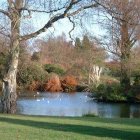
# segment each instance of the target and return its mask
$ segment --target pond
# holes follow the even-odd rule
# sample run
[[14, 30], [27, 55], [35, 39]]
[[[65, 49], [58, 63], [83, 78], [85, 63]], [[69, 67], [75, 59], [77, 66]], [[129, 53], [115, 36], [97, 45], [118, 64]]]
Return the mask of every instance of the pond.
[[88, 114], [94, 114], [100, 117], [113, 118], [119, 117], [119, 118], [123, 117], [132, 118], [140, 118], [140, 104], [136, 104], [118, 103], [101, 103], [97, 102], [88, 96], [89, 93], [84, 92], [82, 93], [75, 93], [70, 94], [66, 93], [56, 93], [58, 94], [50, 93], [40, 93], [36, 92], [39, 94], [36, 94], [32, 97], [20, 97], [17, 102], [18, 109], [17, 110], [17, 114], [36, 115], [58, 116], [73, 116], [71, 117], [78, 116], [82, 116]]

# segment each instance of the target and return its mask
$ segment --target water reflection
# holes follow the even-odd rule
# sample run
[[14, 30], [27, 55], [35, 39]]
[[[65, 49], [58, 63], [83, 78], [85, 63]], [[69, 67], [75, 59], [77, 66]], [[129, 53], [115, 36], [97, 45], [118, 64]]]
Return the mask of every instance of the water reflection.
[[28, 97], [20, 98], [17, 103], [18, 105], [18, 114], [38, 115], [60, 116], [82, 116], [86, 114], [94, 114], [99, 116], [102, 117], [112, 118], [113, 117], [128, 117], [133, 118], [135, 117], [140, 118], [140, 105], [121, 104], [101, 103], [97, 103], [87, 96], [89, 94], [87, 93], [83, 93], [69, 94], [65, 93], [55, 94], [47, 93], [42, 94], [42, 93], [35, 97]]
[[92, 103], [88, 101], [91, 100], [87, 95], [87, 93], [79, 94], [81, 93], [73, 94], [64, 94], [60, 93], [62, 94], [41, 94], [41, 96], [36, 98], [27, 98], [19, 99], [17, 103], [18, 103], [18, 113], [24, 114], [35, 115], [42, 115], [59, 116], [81, 116], [85, 114], [92, 113], [96, 112], [96, 108], [95, 110], [94, 105], [96, 103]]

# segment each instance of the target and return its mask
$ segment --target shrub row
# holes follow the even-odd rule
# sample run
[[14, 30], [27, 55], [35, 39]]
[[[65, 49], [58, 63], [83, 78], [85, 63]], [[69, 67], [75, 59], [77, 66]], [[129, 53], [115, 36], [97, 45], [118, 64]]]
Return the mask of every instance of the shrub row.
[[77, 88], [78, 83], [75, 77], [71, 76], [67, 76], [60, 79], [58, 75], [54, 74], [51, 74], [50, 78], [48, 78], [48, 80], [43, 83], [37, 82], [39, 81], [34, 81], [28, 86], [28, 90], [33, 91], [42, 91], [57, 92], [63, 91], [68, 92], [72, 92], [76, 91], [76, 86]]

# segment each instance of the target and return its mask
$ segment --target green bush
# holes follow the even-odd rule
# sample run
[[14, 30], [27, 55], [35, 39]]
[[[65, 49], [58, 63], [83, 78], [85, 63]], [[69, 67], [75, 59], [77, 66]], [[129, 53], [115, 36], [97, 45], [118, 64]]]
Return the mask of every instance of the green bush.
[[97, 117], [97, 115], [92, 113], [93, 114], [90, 113], [88, 114], [84, 114], [83, 117]]
[[64, 75], [65, 71], [65, 70], [58, 66], [53, 64], [46, 64], [45, 63], [44, 68], [48, 73], [55, 73], [59, 75]]
[[31, 63], [33, 64], [27, 65], [24, 67], [20, 68], [17, 74], [17, 82], [19, 86], [21, 86], [25, 87], [31, 84], [32, 84], [33, 81], [38, 81], [42, 83], [46, 80], [47, 76], [47, 72], [42, 68], [43, 67], [35, 63]]
[[119, 84], [108, 84], [104, 85], [106, 84], [101, 84], [96, 88], [94, 96], [99, 100], [108, 101], [118, 102], [121, 101], [126, 101], [127, 99], [123, 93], [122, 94], [122, 90]]
[[127, 97], [128, 101], [133, 102], [140, 102], [140, 86], [138, 85], [133, 85], [129, 91], [128, 90]]
[[136, 75], [134, 79], [134, 86], [139, 86], [140, 84], [140, 75]]
[[86, 90], [87, 88], [88, 90], [88, 86], [82, 85], [77, 85], [76, 90], [78, 92], [82, 92]]
[[94, 93], [93, 95], [98, 99], [96, 100], [103, 101], [119, 102], [129, 101], [127, 102], [140, 102], [140, 87], [139, 85], [135, 85], [131, 86], [131, 88], [126, 91], [125, 91], [123, 87], [120, 86], [120, 84], [101, 84], [96, 88], [94, 87], [93, 93]]
[[0, 79], [2, 79], [6, 70], [7, 58], [7, 57], [4, 53], [0, 53]]

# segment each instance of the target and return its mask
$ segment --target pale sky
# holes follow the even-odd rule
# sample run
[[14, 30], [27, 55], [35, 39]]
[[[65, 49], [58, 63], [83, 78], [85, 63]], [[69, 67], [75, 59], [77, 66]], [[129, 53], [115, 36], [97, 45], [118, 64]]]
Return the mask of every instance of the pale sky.
[[[70, 39], [69, 36], [69, 32], [72, 28], [72, 25], [67, 18], [65, 19], [60, 20], [54, 24], [54, 28], [50, 28], [48, 32], [40, 34], [39, 37], [46, 37], [50, 34], [53, 33], [54, 36], [56, 36], [60, 35], [64, 32], [65, 33], [68, 40]], [[30, 32], [35, 31], [40, 28], [44, 26], [47, 22], [49, 18], [47, 14], [35, 14], [38, 16], [34, 16], [33, 14], [33, 19], [31, 22], [30, 18], [28, 24], [26, 23], [24, 23], [24, 26], [27, 26], [27, 28], [23, 28], [22, 31], [23, 32]], [[96, 24], [92, 25], [89, 21], [89, 24], [85, 25], [88, 30], [88, 32], [91, 32], [89, 33], [96, 35], [94, 36], [98, 36], [102, 34], [103, 33], [103, 29], [100, 29], [102, 28], [98, 25]], [[77, 27], [77, 25], [75, 29], [72, 33], [74, 37], [78, 37], [77, 36], [81, 38], [82, 34], [84, 34], [85, 29], [84, 31], [81, 27]], [[5, 0], [0, 0], [0, 3], [5, 2], [7, 1]], [[97, 18], [96, 16], [95, 19]]]
[[[60, 35], [64, 32], [65, 33], [67, 38], [70, 39], [69, 36], [69, 32], [72, 28], [73, 26], [71, 22], [70, 24], [70, 22], [67, 18], [65, 19], [60, 20], [54, 24], [54, 28], [50, 28], [50, 32], [43, 33], [39, 36], [45, 36], [51, 32], [55, 35], [53, 36], [57, 36]], [[89, 24], [85, 25], [87, 30], [91, 33], [97, 36], [101, 35], [103, 33], [103, 29], [101, 29], [101, 28], [99, 25], [95, 24], [91, 25], [93, 24]], [[34, 23], [34, 27], [37, 29], [41, 27], [43, 27], [48, 19], [49, 18], [45, 17], [45, 15], [42, 15], [42, 16], [38, 18], [33, 21]], [[80, 27], [76, 26], [76, 27], [72, 33], [74, 36], [75, 37], [81, 37], [85, 30]]]

